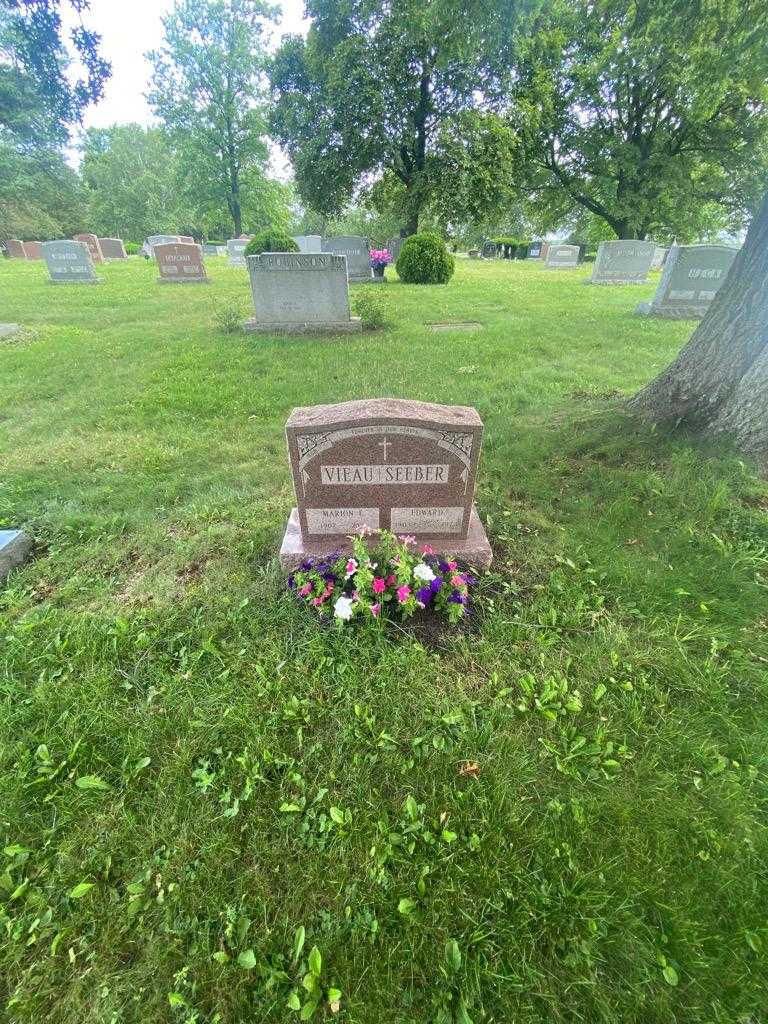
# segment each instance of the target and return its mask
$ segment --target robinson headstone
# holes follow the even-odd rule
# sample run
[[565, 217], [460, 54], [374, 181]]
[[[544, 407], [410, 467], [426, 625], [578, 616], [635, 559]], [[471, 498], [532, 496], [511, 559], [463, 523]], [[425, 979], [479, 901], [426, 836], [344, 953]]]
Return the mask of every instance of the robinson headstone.
[[99, 244], [103, 255], [106, 260], [128, 259], [122, 239], [118, 238], [99, 238]]
[[42, 249], [52, 283], [99, 283], [100, 279], [96, 277], [88, 246], [83, 242], [72, 240], [59, 240], [42, 243]]
[[94, 263], [101, 263], [105, 261], [99, 242], [98, 238], [95, 234], [89, 233], [83, 233], [73, 237], [75, 241], [82, 242], [87, 245], [91, 258]]
[[365, 527], [374, 530], [387, 528], [400, 535], [409, 535], [443, 553], [451, 553], [476, 566], [487, 567], [493, 555], [473, 502], [483, 429], [482, 421], [474, 408], [448, 406], [398, 399], [376, 399], [294, 409], [285, 427], [297, 504], [290, 516], [280, 556], [283, 567], [292, 569], [306, 557], [346, 547], [347, 537]]
[[654, 242], [629, 239], [621, 239], [600, 242], [590, 280], [590, 284], [642, 284], [647, 282], [647, 274], [650, 269], [656, 247]]
[[655, 294], [650, 303], [641, 303], [636, 310], [637, 314], [673, 319], [696, 319], [704, 316], [717, 292], [723, 283], [739, 249], [727, 245], [704, 245], [673, 246], [668, 253], [663, 273]]
[[229, 239], [227, 243], [228, 261], [230, 266], [245, 267], [245, 249], [248, 244], [248, 239]]
[[347, 260], [348, 280], [352, 283], [370, 282], [372, 278], [372, 270], [370, 264], [370, 251], [367, 241], [360, 236], [332, 236], [322, 238], [321, 251], [346, 256]]
[[361, 320], [350, 316], [346, 257], [332, 254], [265, 253], [247, 257], [256, 317], [245, 324], [246, 330], [265, 333], [348, 333], [361, 331]]
[[208, 283], [205, 268], [203, 264], [201, 247], [194, 243], [168, 243], [154, 245], [154, 253], [160, 275], [158, 279], [158, 283]]
[[32, 551], [32, 541], [23, 531], [17, 530], [0, 529], [0, 583], [4, 580], [12, 570], [25, 562]]
[[8, 239], [5, 243], [6, 251], [9, 258], [26, 259], [27, 256], [23, 241], [16, 239]]
[[566, 244], [552, 243], [548, 247], [545, 263], [546, 269], [572, 269], [578, 266], [579, 251], [579, 246]]
[[301, 253], [320, 253], [322, 250], [322, 238], [318, 235], [298, 235], [292, 237], [298, 246]]

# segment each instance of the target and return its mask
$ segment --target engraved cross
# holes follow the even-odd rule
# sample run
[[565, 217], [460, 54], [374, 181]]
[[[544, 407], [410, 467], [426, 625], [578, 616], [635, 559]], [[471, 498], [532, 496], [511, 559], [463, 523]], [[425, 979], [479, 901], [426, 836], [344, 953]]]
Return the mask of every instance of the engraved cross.
[[383, 460], [386, 464], [387, 460], [388, 447], [390, 447], [392, 443], [385, 438], [383, 441], [378, 443], [378, 447], [383, 447]]

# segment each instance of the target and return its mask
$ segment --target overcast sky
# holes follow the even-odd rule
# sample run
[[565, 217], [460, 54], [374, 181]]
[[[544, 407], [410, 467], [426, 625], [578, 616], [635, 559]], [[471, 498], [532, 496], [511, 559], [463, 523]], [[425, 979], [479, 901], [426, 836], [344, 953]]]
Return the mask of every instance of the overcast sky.
[[[85, 127], [105, 127], [115, 123], [136, 122], [147, 124], [152, 123], [152, 117], [143, 95], [146, 90], [151, 70], [143, 55], [146, 51], [159, 47], [162, 41], [162, 28], [161, 19], [173, 7], [173, 0], [90, 0], [90, 10], [83, 15], [83, 22], [88, 28], [97, 31], [102, 37], [101, 54], [112, 63], [112, 75], [106, 86], [104, 98], [97, 104], [88, 108], [84, 121]], [[303, 0], [281, 0], [282, 16], [272, 35], [273, 44], [284, 34], [302, 31], [306, 24], [303, 19]], [[75, 15], [71, 12], [63, 17], [66, 27], [75, 24]]]

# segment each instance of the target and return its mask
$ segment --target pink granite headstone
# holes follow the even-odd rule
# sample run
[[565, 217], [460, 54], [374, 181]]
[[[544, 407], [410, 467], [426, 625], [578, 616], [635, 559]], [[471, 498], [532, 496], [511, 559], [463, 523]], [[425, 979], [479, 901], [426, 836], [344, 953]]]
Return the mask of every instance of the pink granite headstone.
[[74, 236], [74, 240], [82, 242], [86, 244], [93, 263], [101, 263], [105, 262], [103, 254], [100, 246], [98, 237], [94, 234], [90, 233], [83, 233]]
[[153, 249], [160, 275], [158, 279], [159, 283], [209, 283], [203, 263], [201, 246], [193, 243], [166, 243], [155, 245]]
[[27, 255], [25, 250], [23, 241], [16, 239], [8, 239], [5, 243], [6, 250], [8, 254], [9, 258], [26, 259]]
[[23, 244], [27, 259], [32, 260], [42, 260], [43, 258], [41, 242], [37, 241], [25, 241]]
[[365, 527], [371, 530], [388, 529], [432, 545], [439, 553], [451, 553], [476, 566], [487, 568], [493, 555], [473, 503], [483, 424], [475, 409], [396, 399], [373, 399], [293, 409], [285, 429], [297, 503], [291, 514], [280, 554], [282, 567], [292, 569], [307, 557], [350, 546], [347, 537]]

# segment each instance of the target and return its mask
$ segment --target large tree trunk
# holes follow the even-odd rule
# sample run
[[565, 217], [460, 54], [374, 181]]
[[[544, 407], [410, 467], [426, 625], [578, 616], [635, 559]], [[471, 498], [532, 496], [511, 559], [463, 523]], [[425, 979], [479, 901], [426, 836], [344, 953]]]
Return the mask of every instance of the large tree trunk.
[[749, 229], [745, 243], [732, 265], [728, 275], [691, 339], [673, 363], [629, 402], [629, 408], [648, 420], [682, 422], [709, 436], [729, 436], [740, 449], [756, 457], [763, 466], [768, 466], [768, 197], [767, 193]]

